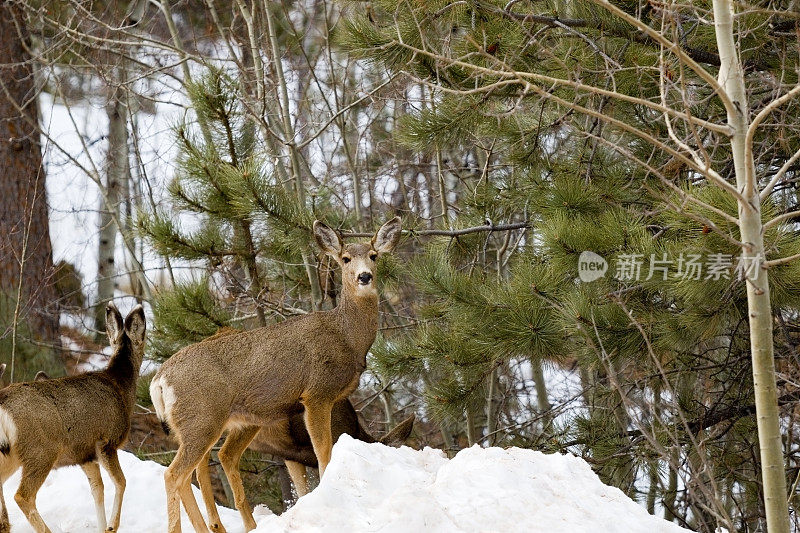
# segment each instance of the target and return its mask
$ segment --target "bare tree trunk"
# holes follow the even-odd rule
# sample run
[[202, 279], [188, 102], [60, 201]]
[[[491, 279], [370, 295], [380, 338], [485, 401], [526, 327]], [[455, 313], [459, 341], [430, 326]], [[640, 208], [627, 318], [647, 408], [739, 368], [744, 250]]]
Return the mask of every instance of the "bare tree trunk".
[[757, 424], [760, 448], [767, 529], [771, 533], [788, 533], [790, 527], [776, 385], [773, 346], [772, 318], [768, 272], [760, 266], [765, 257], [760, 201], [752, 155], [747, 153], [746, 135], [749, 126], [748, 107], [743, 72], [737, 51], [733, 33], [734, 6], [732, 0], [713, 0], [713, 6], [717, 44], [720, 56], [719, 81], [735, 108], [728, 107], [728, 122], [734, 132], [731, 143], [737, 186], [744, 200], [739, 202], [739, 220], [743, 258], [748, 257], [755, 261], [755, 268], [746, 271], [747, 296]]
[[[38, 102], [31, 59], [26, 51], [31, 42], [22, 10], [17, 4], [5, 2], [0, 5], [0, 115], [0, 160], [3, 170], [0, 174], [0, 297], [5, 298], [16, 308], [9, 323], [0, 323], [0, 338], [13, 330], [13, 341], [16, 342], [17, 325], [22, 318], [34, 340], [52, 346], [51, 353], [48, 357], [56, 368], [64, 368], [60, 358], [59, 313], [53, 281], [53, 264], [44, 173], [38, 127]], [[10, 379], [15, 380], [13, 364], [10, 370]]]
[[486, 444], [491, 447], [495, 444], [497, 435], [495, 433], [497, 422], [496, 423], [497, 415], [497, 395], [498, 383], [497, 368], [494, 368], [487, 377], [486, 421], [487, 435]]
[[678, 472], [680, 456], [680, 447], [676, 447], [673, 460], [669, 461], [667, 465], [669, 470], [668, 479], [668, 485], [664, 494], [663, 502], [664, 512], [663, 518], [668, 521], [676, 522], [677, 516], [675, 507], [678, 487]]
[[477, 443], [479, 439], [479, 431], [476, 409], [473, 405], [468, 405], [466, 411], [466, 430], [468, 445], [471, 446]]
[[655, 513], [655, 505], [660, 479], [658, 467], [659, 467], [659, 462], [655, 460], [648, 464], [649, 472], [649, 484], [646, 502], [646, 508], [649, 514], [654, 515]]
[[[121, 215], [120, 204], [126, 196], [125, 189], [129, 188], [129, 161], [127, 120], [128, 114], [123, 89], [119, 83], [116, 87], [112, 87], [106, 111], [109, 122], [108, 139], [108, 150], [106, 158], [106, 178], [105, 185], [106, 199], [100, 201], [100, 209], [97, 284], [97, 297], [95, 307], [95, 326], [98, 336], [103, 336], [105, 331], [105, 305], [113, 299], [116, 286], [116, 268], [115, 257], [117, 232], [121, 229], [116, 227]], [[117, 76], [117, 83], [121, 76]]]
[[541, 361], [537, 361], [531, 360], [532, 372], [532, 376], [534, 383], [537, 399], [537, 406], [542, 416], [542, 429], [544, 433], [552, 423], [552, 406], [548, 399], [547, 386], [545, 380]]

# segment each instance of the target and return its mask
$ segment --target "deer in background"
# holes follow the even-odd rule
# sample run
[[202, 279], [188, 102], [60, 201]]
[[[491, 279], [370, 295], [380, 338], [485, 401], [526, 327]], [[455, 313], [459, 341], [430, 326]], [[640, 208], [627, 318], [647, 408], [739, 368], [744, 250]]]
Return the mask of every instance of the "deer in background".
[[333, 406], [354, 391], [366, 366], [366, 355], [376, 336], [378, 327], [378, 297], [375, 281], [377, 255], [390, 252], [400, 239], [402, 221], [397, 217], [382, 225], [370, 242], [344, 245], [338, 233], [316, 220], [313, 226], [314, 239], [323, 251], [334, 258], [342, 268], [342, 296], [336, 309], [310, 313], [257, 329], [204, 341], [182, 349], [164, 363], [151, 381], [150, 394], [158, 417], [174, 431], [179, 443], [177, 454], [165, 473], [169, 533], [180, 533], [180, 504], [181, 500], [194, 528], [199, 533], [208, 531], [191, 489], [191, 475], [226, 429], [236, 435], [237, 449], [230, 449], [230, 460], [222, 464], [233, 491], [235, 504], [248, 530], [255, 528], [252, 512], [245, 498], [238, 466], [240, 455], [259, 431], [273, 431], [301, 410], [322, 478], [332, 449], [331, 416]]
[[[37, 533], [50, 533], [37, 510], [35, 503], [37, 493], [50, 471], [57, 466], [80, 465], [87, 476], [95, 503], [99, 531], [118, 531], [122, 501], [126, 482], [118, 460], [117, 451], [127, 438], [130, 428], [130, 421], [135, 401], [136, 383], [143, 356], [146, 324], [142, 306], [135, 307], [124, 321], [115, 306], [109, 302], [106, 311], [107, 334], [114, 352], [106, 369], [68, 377], [11, 384], [0, 391], [0, 502], [2, 509], [0, 532], [10, 532], [8, 515], [2, 493], [2, 483], [22, 466], [22, 477], [14, 499]], [[108, 471], [116, 487], [111, 523], [107, 529], [100, 464]]]

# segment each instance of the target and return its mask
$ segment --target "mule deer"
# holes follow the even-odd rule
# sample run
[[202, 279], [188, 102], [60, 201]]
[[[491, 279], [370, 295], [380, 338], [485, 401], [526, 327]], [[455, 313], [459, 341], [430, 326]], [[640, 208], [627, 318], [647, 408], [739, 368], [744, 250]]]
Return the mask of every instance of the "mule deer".
[[[0, 502], [2, 509], [0, 532], [10, 531], [5, 502], [2, 495], [2, 483], [21, 466], [22, 476], [15, 500], [37, 533], [50, 532], [36, 509], [35, 500], [39, 489], [53, 467], [80, 465], [88, 478], [96, 510], [99, 531], [118, 531], [123, 494], [126, 482], [118, 461], [117, 450], [127, 440], [135, 397], [135, 386], [142, 360], [146, 325], [142, 306], [137, 306], [124, 320], [111, 302], [106, 309], [107, 334], [114, 353], [106, 369], [68, 377], [12, 384], [0, 391]], [[107, 529], [100, 464], [107, 470], [116, 487], [111, 523]]]
[[267, 432], [303, 409], [304, 420], [322, 476], [329, 461], [332, 446], [331, 415], [333, 405], [354, 391], [366, 366], [366, 355], [376, 336], [378, 325], [378, 297], [375, 282], [375, 265], [379, 254], [390, 252], [399, 240], [401, 229], [399, 216], [380, 227], [370, 243], [344, 245], [338, 233], [318, 221], [314, 223], [313, 232], [318, 245], [342, 267], [342, 296], [337, 308], [290, 318], [283, 322], [229, 336], [223, 336], [186, 347], [167, 360], [155, 375], [150, 386], [151, 397], [158, 416], [175, 432], [179, 442], [177, 454], [165, 474], [169, 532], [180, 532], [180, 500], [184, 506], [195, 530], [203, 533], [208, 531], [191, 489], [191, 475], [225, 430], [237, 428], [242, 433], [238, 439], [240, 449], [233, 450], [225, 472], [234, 490], [234, 500], [248, 530], [256, 526], [245, 498], [238, 470], [239, 456], [263, 426]]
[[[308, 493], [308, 488], [305, 467], [318, 468], [318, 462], [311, 443], [310, 437], [305, 425], [302, 412], [292, 415], [285, 423], [277, 423], [267, 429], [260, 430], [249, 444], [240, 442], [247, 436], [246, 430], [232, 429], [219, 452], [220, 463], [225, 462], [223, 470], [238, 470], [239, 455], [235, 456], [230, 452], [242, 447], [283, 458], [299, 497]], [[378, 442], [388, 445], [399, 445], [406, 441], [411, 432], [415, 418], [413, 414], [404, 420], [380, 439], [373, 437], [360, 423], [358, 415], [349, 399], [343, 399], [333, 405], [331, 417], [331, 432], [334, 443], [344, 433], [368, 443]], [[225, 533], [219, 516], [213, 494], [209, 469], [210, 450], [199, 465], [196, 472], [197, 478], [204, 500], [211, 530], [217, 533]]]
[[[247, 447], [262, 453], [272, 455], [284, 460], [299, 498], [309, 492], [305, 471], [305, 467], [318, 468], [318, 463], [303, 418], [303, 412], [298, 412], [290, 417], [285, 424], [276, 424], [268, 429], [259, 431]], [[382, 437], [376, 440], [361, 424], [357, 412], [348, 398], [334, 403], [331, 416], [331, 430], [333, 443], [344, 433], [357, 439], [370, 443], [375, 442], [395, 446], [404, 443], [412, 431], [415, 418], [413, 414], [404, 420]], [[211, 531], [224, 533], [214, 499], [210, 473], [208, 467], [211, 457], [211, 449], [197, 467], [196, 474], [208, 515]], [[234, 429], [229, 434], [219, 454], [220, 459], [230, 462], [231, 458], [230, 450], [239, 448], [240, 431]], [[228, 327], [222, 327], [213, 335], [203, 340], [203, 342], [225, 336], [241, 333], [245, 330]], [[237, 463], [227, 465], [228, 470], [237, 468]]]

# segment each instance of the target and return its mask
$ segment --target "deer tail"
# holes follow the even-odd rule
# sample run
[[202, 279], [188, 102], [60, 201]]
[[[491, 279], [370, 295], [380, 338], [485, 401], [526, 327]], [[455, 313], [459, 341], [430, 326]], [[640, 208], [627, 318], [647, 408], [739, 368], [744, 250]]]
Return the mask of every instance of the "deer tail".
[[5, 408], [0, 407], [0, 454], [6, 456], [10, 455], [12, 447], [16, 444], [17, 438], [17, 426], [10, 414]]
[[170, 411], [174, 402], [174, 394], [171, 387], [168, 385], [162, 376], [157, 376], [151, 381], [149, 389], [152, 402], [158, 418], [161, 423], [162, 427], [166, 434], [170, 433], [169, 417]]

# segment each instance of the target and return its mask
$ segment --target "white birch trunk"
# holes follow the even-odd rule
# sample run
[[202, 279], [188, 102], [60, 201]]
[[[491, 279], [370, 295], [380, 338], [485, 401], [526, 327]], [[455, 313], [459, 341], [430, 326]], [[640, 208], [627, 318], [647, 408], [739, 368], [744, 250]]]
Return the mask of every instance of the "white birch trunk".
[[97, 295], [95, 311], [95, 326], [102, 336], [105, 332], [105, 304], [113, 299], [117, 273], [115, 260], [116, 238], [119, 229], [116, 222], [120, 220], [120, 203], [126, 197], [122, 189], [128, 187], [129, 167], [128, 135], [127, 124], [127, 111], [120, 87], [111, 90], [110, 100], [107, 105], [106, 110], [109, 121], [108, 148], [106, 163], [105, 200], [101, 200], [100, 209], [97, 284]]
[[[774, 366], [772, 319], [768, 273], [759, 263], [754, 269], [747, 271], [746, 280], [752, 363], [767, 529], [771, 533], [789, 533], [789, 521], [787, 496]], [[764, 259], [763, 225], [761, 218], [760, 201], [752, 158], [746, 158], [746, 134], [749, 122], [744, 76], [737, 52], [733, 29], [734, 10], [732, 0], [713, 0], [716, 35], [721, 64], [719, 75], [720, 84], [737, 109], [728, 109], [728, 121], [734, 132], [731, 142], [737, 185], [746, 202], [739, 201], [739, 220], [743, 257]]]

